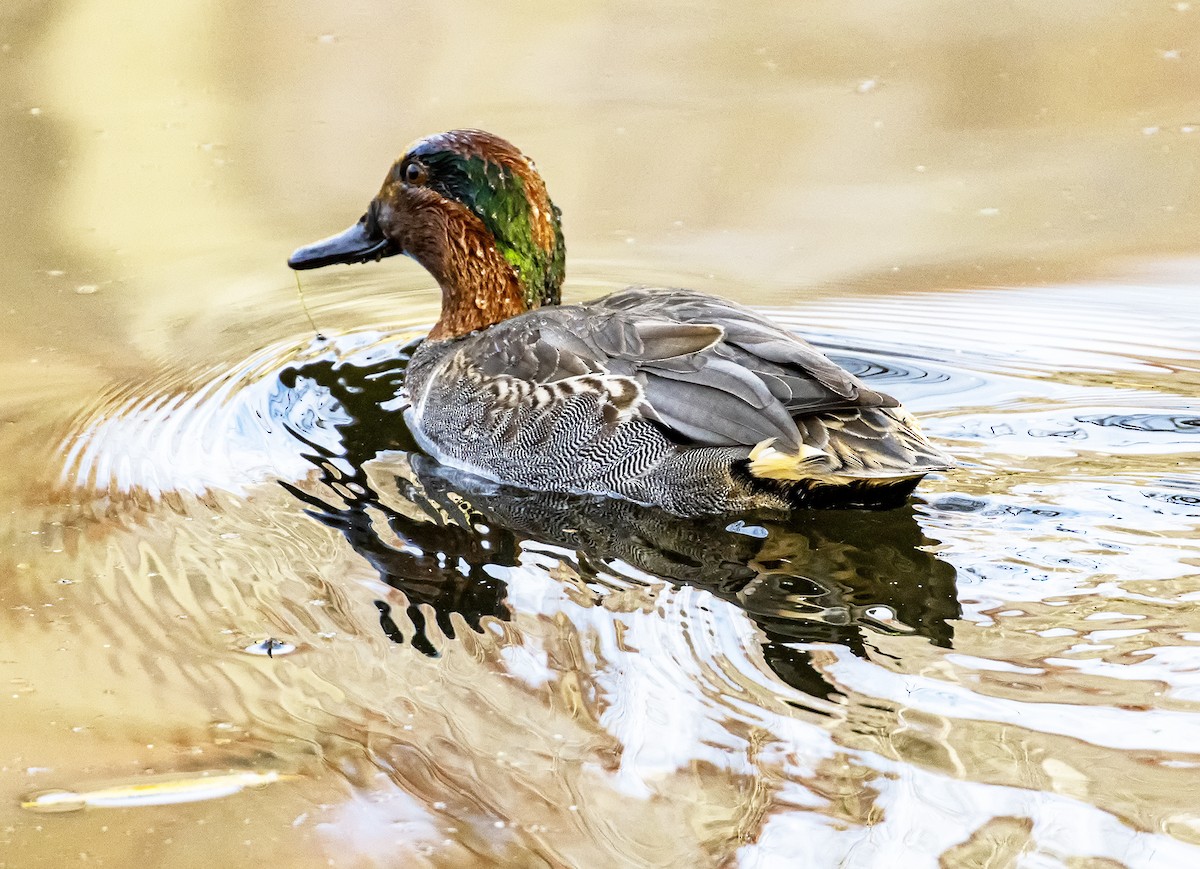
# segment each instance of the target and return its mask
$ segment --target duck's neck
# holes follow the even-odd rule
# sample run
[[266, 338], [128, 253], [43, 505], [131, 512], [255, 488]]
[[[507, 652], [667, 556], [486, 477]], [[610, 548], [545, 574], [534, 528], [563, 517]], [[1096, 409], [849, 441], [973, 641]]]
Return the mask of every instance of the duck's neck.
[[486, 268], [482, 262], [474, 268], [457, 272], [444, 281], [440, 281], [442, 292], [441, 316], [428, 336], [432, 340], [448, 340], [491, 326], [527, 311], [522, 288], [511, 268], [506, 263], [500, 268]]
[[477, 226], [475, 221], [467, 219], [460, 227], [452, 227], [447, 237], [457, 237], [460, 242], [439, 245], [441, 256], [417, 257], [436, 279], [442, 291], [441, 317], [428, 336], [433, 340], [448, 340], [488, 327], [530, 310], [525, 291], [517, 272], [496, 246], [492, 237]]
[[433, 340], [448, 340], [488, 327], [546, 304], [558, 304], [564, 270], [561, 232], [555, 223], [549, 248], [537, 248], [537, 256], [523, 251], [534, 243], [522, 247], [511, 242], [500, 243], [483, 221], [465, 208], [448, 214], [448, 223], [438, 237], [412, 238], [406, 246], [415, 258], [434, 276], [442, 290], [441, 316], [428, 337]]

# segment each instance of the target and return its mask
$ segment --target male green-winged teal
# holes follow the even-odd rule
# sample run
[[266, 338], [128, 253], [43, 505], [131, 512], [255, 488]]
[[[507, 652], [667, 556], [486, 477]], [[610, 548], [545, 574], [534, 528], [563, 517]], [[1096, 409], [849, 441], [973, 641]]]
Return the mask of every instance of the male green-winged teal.
[[440, 462], [486, 478], [534, 489], [616, 496], [686, 514], [804, 506], [891, 506], [902, 502], [927, 472], [951, 465], [895, 399], [868, 387], [804, 341], [743, 306], [687, 290], [633, 287], [585, 304], [559, 305], [566, 258], [559, 214], [533, 164], [510, 143], [486, 131], [455, 130], [419, 140], [395, 163], [362, 219], [340, 234], [299, 249], [288, 260], [294, 270], [364, 262], [404, 252], [430, 272], [442, 289], [441, 318], [412, 357], [407, 375], [407, 423], [421, 446]]

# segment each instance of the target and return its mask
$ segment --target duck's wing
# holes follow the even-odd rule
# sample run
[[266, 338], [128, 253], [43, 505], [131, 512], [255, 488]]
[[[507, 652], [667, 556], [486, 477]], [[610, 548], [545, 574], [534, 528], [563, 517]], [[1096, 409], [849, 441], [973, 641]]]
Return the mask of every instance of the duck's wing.
[[473, 338], [482, 344], [469, 352], [488, 376], [517, 378], [531, 384], [606, 389], [624, 399], [636, 383], [636, 401], [624, 401], [624, 407], [664, 427], [672, 438], [683, 444], [751, 447], [771, 438], [783, 450], [798, 451], [802, 438], [795, 419], [829, 411], [897, 406], [895, 399], [870, 389], [801, 339], [746, 308], [714, 297], [685, 291], [633, 288], [589, 304], [546, 308], [494, 326]]

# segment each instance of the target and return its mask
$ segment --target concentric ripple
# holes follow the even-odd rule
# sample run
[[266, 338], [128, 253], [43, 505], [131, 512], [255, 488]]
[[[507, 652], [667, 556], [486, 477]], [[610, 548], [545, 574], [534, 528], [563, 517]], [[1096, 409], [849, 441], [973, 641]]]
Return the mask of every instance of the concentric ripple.
[[[172, 712], [175, 738], [219, 757], [189, 769], [294, 770], [271, 793], [325, 783], [318, 823], [335, 852], [369, 848], [355, 831], [402, 828], [416, 841], [464, 859], [510, 865], [762, 865], [807, 848], [809, 866], [837, 865], [886, 844], [907, 856], [952, 853], [967, 836], [1030, 835], [1051, 851], [1136, 866], [1200, 858], [1200, 819], [1190, 793], [1200, 754], [1200, 618], [1197, 613], [1200, 513], [1197, 310], [1149, 289], [1078, 287], [818, 299], [771, 315], [813, 339], [847, 369], [901, 399], [963, 467], [924, 483], [912, 507], [881, 513], [851, 511], [683, 520], [625, 502], [517, 491], [450, 472], [416, 452], [395, 411], [415, 328], [361, 329], [307, 344], [278, 343], [237, 364], [167, 372], [112, 387], [78, 418], [62, 471], [71, 511], [29, 522], [12, 547], [24, 606], [1, 614], [8, 635], [58, 637], [38, 612], [64, 613], [72, 627], [65, 647], [88, 650], [88, 659], [66, 676], [89, 707], [93, 688], [122, 672], [122, 690]], [[1086, 843], [1026, 820], [1054, 816], [1089, 832]], [[75, 795], [97, 791], [82, 772], [51, 787]], [[668, 849], [644, 829], [675, 830]], [[163, 725], [136, 719], [139, 736]]]

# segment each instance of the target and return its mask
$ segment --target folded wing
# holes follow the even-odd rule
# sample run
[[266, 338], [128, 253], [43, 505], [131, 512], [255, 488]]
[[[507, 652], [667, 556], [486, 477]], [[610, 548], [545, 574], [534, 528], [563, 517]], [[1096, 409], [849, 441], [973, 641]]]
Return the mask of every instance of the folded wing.
[[475, 337], [487, 345], [473, 353], [487, 375], [512, 377], [536, 384], [548, 384], [592, 374], [629, 378], [641, 389], [641, 399], [634, 411], [663, 427], [671, 438], [684, 445], [750, 447], [772, 438], [777, 448], [794, 453], [802, 446], [797, 419], [826, 412], [898, 406], [892, 397], [873, 391], [802, 340], [750, 310], [727, 301], [688, 291], [632, 288], [591, 304], [550, 308], [500, 324]]

